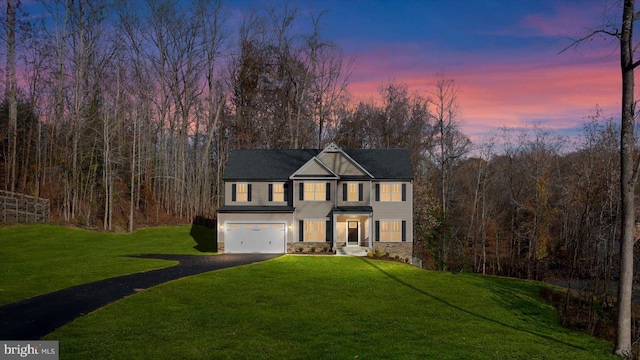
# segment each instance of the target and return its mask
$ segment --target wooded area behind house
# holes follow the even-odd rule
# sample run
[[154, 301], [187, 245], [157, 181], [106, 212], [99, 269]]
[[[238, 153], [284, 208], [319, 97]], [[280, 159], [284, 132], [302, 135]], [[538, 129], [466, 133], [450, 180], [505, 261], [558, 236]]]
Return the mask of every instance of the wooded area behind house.
[[234, 17], [218, 1], [74, 1], [54, 0], [42, 2], [49, 12], [43, 19], [30, 18], [13, 0], [7, 2], [3, 48], [2, 82], [4, 98], [0, 110], [0, 185], [4, 190], [49, 199], [52, 217], [57, 221], [106, 230], [132, 230], [138, 226], [190, 222], [197, 216], [212, 218], [223, 197], [221, 178], [231, 148], [322, 148], [332, 141], [342, 148], [409, 148], [415, 176], [414, 195], [416, 253], [427, 267], [538, 279], [553, 277], [612, 279], [615, 275], [620, 206], [619, 126], [594, 106], [594, 113], [585, 115], [583, 132], [575, 139], [566, 139], [542, 128], [502, 129], [495, 137], [472, 142], [461, 130], [463, 115], [457, 100], [458, 86], [442, 71], [430, 89], [412, 89], [397, 81], [381, 85], [376, 99], [354, 99], [348, 92], [349, 73], [354, 63], [322, 33], [323, 13], [307, 16], [285, 7], [248, 12]]

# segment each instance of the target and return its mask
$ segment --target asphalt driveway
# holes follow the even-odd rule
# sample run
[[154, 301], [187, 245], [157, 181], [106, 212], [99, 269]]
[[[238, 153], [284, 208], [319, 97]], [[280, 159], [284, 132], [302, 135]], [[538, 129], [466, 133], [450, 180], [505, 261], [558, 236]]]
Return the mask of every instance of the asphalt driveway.
[[36, 340], [71, 321], [83, 315], [144, 289], [176, 279], [211, 271], [230, 267], [254, 263], [278, 257], [280, 254], [223, 254], [216, 256], [181, 255], [136, 255], [135, 257], [149, 258], [180, 261], [178, 265], [172, 267], [116, 277], [65, 289], [16, 302], [0, 306], [0, 340]]

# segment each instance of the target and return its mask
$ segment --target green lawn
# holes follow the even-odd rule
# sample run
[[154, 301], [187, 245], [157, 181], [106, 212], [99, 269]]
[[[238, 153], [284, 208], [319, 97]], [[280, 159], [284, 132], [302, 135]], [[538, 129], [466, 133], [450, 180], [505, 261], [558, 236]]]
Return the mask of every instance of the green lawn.
[[62, 359], [316, 359], [596, 359], [613, 358], [610, 344], [561, 327], [553, 308], [539, 298], [540, 283], [475, 275], [425, 271], [408, 265], [367, 259], [323, 256], [284, 256], [267, 262], [203, 274], [157, 286], [117, 302], [75, 321], [47, 336], [47, 340], [60, 340]]
[[202, 248], [203, 239], [209, 235], [213, 239], [214, 234], [207, 234], [206, 228], [186, 226], [178, 227], [161, 227], [138, 230], [132, 234], [118, 234], [84, 230], [44, 224], [0, 227], [0, 305], [61, 289], [98, 280], [131, 273], [170, 266], [176, 262], [151, 259], [139, 259], [126, 257], [125, 255], [146, 253], [167, 254], [203, 254], [193, 247]]

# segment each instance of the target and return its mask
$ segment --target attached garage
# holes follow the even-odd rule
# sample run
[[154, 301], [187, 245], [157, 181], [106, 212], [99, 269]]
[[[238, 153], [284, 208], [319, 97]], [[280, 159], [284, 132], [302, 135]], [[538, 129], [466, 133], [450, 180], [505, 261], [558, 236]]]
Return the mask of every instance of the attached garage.
[[226, 223], [224, 242], [224, 252], [229, 253], [286, 253], [286, 227], [285, 223]]

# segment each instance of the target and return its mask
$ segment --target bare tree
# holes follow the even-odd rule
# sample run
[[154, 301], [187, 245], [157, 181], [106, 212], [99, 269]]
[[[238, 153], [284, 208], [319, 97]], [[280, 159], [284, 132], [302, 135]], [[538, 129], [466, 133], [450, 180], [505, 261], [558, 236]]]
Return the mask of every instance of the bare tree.
[[620, 140], [620, 165], [621, 177], [620, 181], [621, 213], [620, 258], [620, 276], [618, 292], [616, 341], [614, 351], [616, 355], [627, 358], [632, 358], [631, 320], [632, 314], [633, 259], [635, 219], [635, 201], [634, 197], [640, 163], [634, 153], [635, 102], [634, 95], [634, 69], [640, 65], [640, 61], [635, 60], [635, 51], [638, 45], [633, 42], [633, 27], [636, 20], [640, 18], [640, 14], [635, 13], [635, 0], [624, 0], [621, 23], [616, 24], [612, 22], [606, 23], [599, 29], [575, 41], [566, 49], [577, 46], [585, 41], [602, 34], [610, 35], [619, 41], [622, 88]]
[[16, 3], [12, 0], [7, 0], [6, 17], [6, 24], [5, 24], [7, 48], [6, 79], [6, 99], [9, 108], [8, 135], [9, 142], [7, 174], [6, 179], [7, 183], [5, 184], [8, 190], [12, 192], [15, 191], [16, 179], [17, 126], [17, 90], [16, 67]]
[[[436, 80], [432, 94], [432, 114], [435, 120], [433, 135], [435, 146], [430, 148], [429, 154], [439, 173], [440, 221], [443, 225], [447, 223], [448, 205], [451, 192], [451, 178], [454, 167], [459, 160], [470, 151], [471, 141], [460, 131], [460, 111], [457, 97], [459, 89], [454, 79], [446, 77], [444, 73], [440, 73]], [[441, 257], [442, 270], [446, 270], [448, 247], [448, 231], [443, 229], [440, 233]]]

